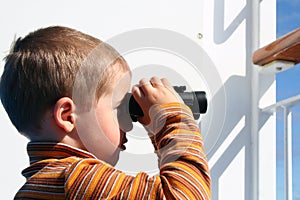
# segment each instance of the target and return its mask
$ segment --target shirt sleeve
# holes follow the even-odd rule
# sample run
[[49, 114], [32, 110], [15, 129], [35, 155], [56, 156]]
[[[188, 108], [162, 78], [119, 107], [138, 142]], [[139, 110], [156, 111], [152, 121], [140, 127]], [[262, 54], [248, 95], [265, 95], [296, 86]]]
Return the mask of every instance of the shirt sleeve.
[[95, 159], [81, 159], [71, 165], [66, 174], [65, 190], [67, 199], [195, 199], [199, 200], [206, 199], [210, 199], [210, 179], [208, 166], [201, 135], [197, 124], [193, 118], [190, 109], [185, 105], [178, 103], [170, 103], [172, 104], [159, 105], [155, 106], [150, 112], [151, 118], [154, 119], [147, 128], [152, 142], [158, 156], [158, 161], [160, 170], [160, 174], [155, 176], [150, 176], [142, 171], [135, 176], [127, 175], [107, 164]]

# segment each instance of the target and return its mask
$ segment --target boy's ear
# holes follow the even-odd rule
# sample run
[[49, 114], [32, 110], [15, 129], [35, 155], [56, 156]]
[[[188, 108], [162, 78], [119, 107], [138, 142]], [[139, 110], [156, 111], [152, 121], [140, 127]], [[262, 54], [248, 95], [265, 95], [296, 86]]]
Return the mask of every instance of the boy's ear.
[[67, 133], [69, 133], [74, 129], [75, 125], [75, 112], [74, 114], [75, 106], [73, 100], [68, 97], [62, 97], [64, 98], [60, 98], [56, 103], [54, 109], [54, 113], [53, 113], [56, 124], [61, 128]]

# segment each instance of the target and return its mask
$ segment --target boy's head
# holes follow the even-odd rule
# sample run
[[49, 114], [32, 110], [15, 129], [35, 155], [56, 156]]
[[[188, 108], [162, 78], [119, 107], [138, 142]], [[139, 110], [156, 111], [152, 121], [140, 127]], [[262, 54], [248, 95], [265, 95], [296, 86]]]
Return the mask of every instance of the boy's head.
[[105, 51], [116, 58], [110, 65], [120, 66], [121, 69], [104, 69], [100, 77], [91, 77], [91, 81], [98, 81], [94, 98], [99, 99], [107, 90], [114, 75], [113, 70], [129, 70], [128, 66], [125, 61], [113, 48], [106, 44], [95, 38], [70, 28], [56, 26], [37, 30], [27, 35], [26, 37], [17, 39], [5, 61], [6, 61], [0, 84], [0, 95], [2, 103], [8, 114], [12, 122], [19, 132], [30, 138], [32, 134], [38, 130], [45, 114], [48, 110], [53, 108], [58, 100], [63, 97], [68, 97], [72, 99], [74, 84], [78, 73], [83, 63], [96, 66], [103, 67], [103, 61], [106, 55], [101, 55], [100, 49], [96, 57], [90, 55], [100, 45], [105, 48]]

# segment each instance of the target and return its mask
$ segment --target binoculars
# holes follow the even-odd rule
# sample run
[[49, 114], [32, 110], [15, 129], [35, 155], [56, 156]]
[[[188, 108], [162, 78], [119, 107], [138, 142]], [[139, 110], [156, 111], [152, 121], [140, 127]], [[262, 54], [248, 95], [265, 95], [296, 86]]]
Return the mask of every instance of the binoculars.
[[[185, 92], [186, 88], [186, 86], [173, 86], [174, 89], [182, 99], [187, 106], [191, 109], [195, 119], [199, 119], [200, 115], [201, 114], [206, 113], [207, 109], [207, 102], [206, 93], [203, 91], [199, 91]], [[137, 118], [141, 117], [144, 115], [142, 110], [139, 105], [134, 98], [131, 93], [127, 93], [126, 98], [125, 96], [125, 101], [127, 101], [129, 106], [128, 107], [128, 111], [131, 118], [133, 122], [137, 122]]]

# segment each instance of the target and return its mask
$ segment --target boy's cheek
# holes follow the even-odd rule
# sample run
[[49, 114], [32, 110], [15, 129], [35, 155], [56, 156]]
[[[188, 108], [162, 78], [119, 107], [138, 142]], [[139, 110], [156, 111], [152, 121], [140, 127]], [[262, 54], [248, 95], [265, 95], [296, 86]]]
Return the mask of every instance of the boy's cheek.
[[114, 109], [111, 113], [112, 113], [112, 116], [114, 123], [115, 126], [119, 126], [119, 116], [118, 118], [119, 113], [118, 109]]
[[[84, 114], [78, 117], [77, 124], [77, 129], [78, 135], [81, 141], [88, 150], [89, 151], [94, 154], [98, 157], [98, 153], [101, 152], [111, 151], [112, 152], [118, 147], [120, 139], [120, 131], [113, 116], [112, 111], [108, 112], [106, 109], [106, 112], [100, 113], [88, 114]], [[96, 146], [95, 144], [96, 140], [97, 142]]]

